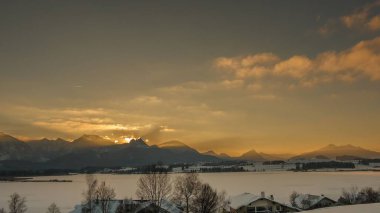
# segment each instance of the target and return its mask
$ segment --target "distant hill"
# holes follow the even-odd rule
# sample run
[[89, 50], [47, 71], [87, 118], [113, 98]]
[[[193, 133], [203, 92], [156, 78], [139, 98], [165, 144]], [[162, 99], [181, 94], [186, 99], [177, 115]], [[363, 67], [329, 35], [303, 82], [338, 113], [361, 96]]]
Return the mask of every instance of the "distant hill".
[[18, 160], [26, 158], [31, 158], [31, 149], [28, 145], [14, 137], [11, 136], [0, 132], [0, 161], [5, 160], [15, 159]]
[[345, 161], [361, 160], [366, 160], [366, 158], [358, 157], [356, 156], [345, 155], [341, 156], [337, 156], [336, 159], [336, 160]]
[[181, 152], [197, 152], [196, 150], [181, 142], [176, 140], [171, 140], [173, 141], [170, 141], [157, 145], [159, 148], [164, 149], [176, 151]]
[[84, 135], [79, 138], [73, 141], [71, 145], [77, 147], [83, 148], [86, 147], [86, 148], [91, 147], [110, 146], [115, 144], [113, 141], [106, 139], [97, 135]]
[[288, 154], [269, 154], [261, 152], [258, 154], [260, 155], [265, 159], [269, 161], [286, 160], [292, 157], [294, 155]]
[[258, 161], [264, 161], [268, 160], [266, 159], [253, 149], [251, 149], [251, 150], [243, 154], [239, 157], [237, 158], [241, 160]]
[[360, 146], [346, 145], [339, 146], [331, 144], [329, 145], [324, 147], [320, 149], [310, 152], [304, 153], [300, 155], [294, 157], [291, 159], [309, 159], [316, 158], [319, 156], [323, 156], [330, 159], [334, 159], [334, 161], [337, 157], [344, 156], [355, 156], [355, 158], [370, 158], [368, 159], [376, 158], [380, 158], [380, 152], [373, 151], [359, 147]]
[[203, 153], [201, 153], [205, 155], [217, 157], [224, 160], [233, 160], [234, 158], [230, 156], [225, 153], [222, 153], [218, 154], [211, 150], [208, 151]]
[[84, 135], [77, 139], [71, 142], [61, 139], [51, 140], [44, 138], [40, 140], [36, 140], [24, 142], [13, 137], [2, 133], [0, 136], [0, 170], [29, 169], [79, 169], [87, 167], [108, 167], [131, 166], [141, 166], [160, 162], [169, 164], [178, 163], [212, 162], [221, 161], [217, 157], [205, 155], [179, 141], [171, 141], [157, 145], [148, 145], [142, 138], [132, 139], [129, 143], [121, 144], [116, 144], [111, 141], [96, 135]]
[[[88, 167], [108, 167], [131, 166], [141, 166], [161, 162], [165, 164], [186, 163], [211, 162], [240, 160], [255, 161], [261, 161], [284, 160], [287, 155], [266, 154], [253, 149], [245, 153], [238, 157], [231, 157], [226, 154], [218, 154], [213, 151], [202, 153], [180, 141], [170, 141], [156, 145], [149, 145], [141, 138], [133, 139], [128, 143], [116, 144], [112, 141], [97, 135], [84, 135], [70, 142], [59, 138], [54, 140], [46, 138], [25, 142], [7, 134], [0, 133], [0, 170], [31, 169], [78, 169]], [[380, 158], [380, 153], [351, 145], [338, 146], [334, 145], [329, 145], [320, 149], [293, 157], [292, 159], [309, 159], [313, 158], [322, 159], [340, 159], [344, 160], [361, 159]]]

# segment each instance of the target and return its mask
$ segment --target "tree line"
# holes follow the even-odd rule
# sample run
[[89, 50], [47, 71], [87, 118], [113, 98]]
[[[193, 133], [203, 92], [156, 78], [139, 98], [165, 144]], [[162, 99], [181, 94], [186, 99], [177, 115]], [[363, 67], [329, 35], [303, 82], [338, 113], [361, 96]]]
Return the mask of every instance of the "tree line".
[[[158, 213], [162, 205], [163, 201], [170, 201], [183, 208], [184, 212], [188, 213], [192, 212], [203, 213], [216, 213], [226, 205], [225, 192], [219, 192], [208, 184], [201, 181], [197, 173], [187, 173], [177, 176], [173, 180], [169, 174], [160, 170], [153, 170], [148, 173], [141, 175], [137, 182], [137, 187], [136, 196], [138, 199], [150, 201], [155, 204]], [[91, 174], [85, 175], [86, 189], [83, 193], [83, 197], [82, 206], [90, 213], [94, 212], [95, 206], [99, 206], [102, 213], [109, 213], [111, 201], [116, 198], [115, 190], [104, 181], [99, 182], [97, 178]], [[10, 196], [8, 203], [8, 212], [4, 208], [0, 209], [0, 213], [23, 213], [27, 212], [26, 198], [21, 196], [17, 192]], [[53, 202], [48, 208], [46, 213], [61, 213], [59, 207]]]
[[[154, 170], [140, 176], [137, 182], [137, 186], [136, 197], [141, 200], [145, 200], [154, 203], [158, 213], [164, 201], [170, 201], [183, 208], [184, 212], [211, 213], [216, 213], [226, 205], [225, 192], [219, 192], [208, 184], [201, 182], [197, 173], [186, 173], [179, 176], [172, 180], [170, 174], [158, 170]], [[97, 179], [92, 175], [87, 175], [86, 179], [87, 187], [86, 191], [84, 193], [84, 206], [88, 212], [92, 213], [95, 208], [95, 204], [100, 205], [102, 213], [109, 213], [110, 203], [116, 196], [113, 188], [106, 185], [104, 181], [98, 186]], [[123, 212], [122, 208], [119, 212]], [[104, 193], [99, 193], [100, 190]]]
[[[8, 212], [11, 213], [23, 213], [27, 212], [26, 198], [21, 196], [17, 193], [13, 193], [10, 197], [8, 201]], [[46, 212], [47, 213], [61, 213], [59, 208], [58, 207], [55, 203], [52, 203], [48, 208]], [[7, 213], [7, 212], [4, 208], [0, 208], [0, 213]]]

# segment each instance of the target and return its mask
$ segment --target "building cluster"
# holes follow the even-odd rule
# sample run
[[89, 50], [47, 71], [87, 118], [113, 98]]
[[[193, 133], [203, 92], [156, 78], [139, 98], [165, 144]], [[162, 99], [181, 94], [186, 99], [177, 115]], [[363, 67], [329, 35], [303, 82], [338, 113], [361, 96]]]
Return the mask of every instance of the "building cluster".
[[[273, 195], [267, 196], [266, 197], [265, 192], [261, 192], [261, 194], [257, 195], [249, 193], [244, 193], [230, 198], [228, 206], [224, 210], [225, 213], [278, 213], [297, 212], [319, 208], [322, 208], [331, 206], [336, 205], [337, 202], [329, 198], [322, 195], [320, 196], [316, 195], [302, 194], [298, 195], [296, 199], [296, 205], [292, 206], [282, 203], [276, 200]], [[309, 205], [304, 205], [305, 202]]]
[[[277, 171], [293, 171], [306, 169], [307, 170], [337, 170], [335, 169], [344, 170], [380, 170], [380, 162], [373, 162], [365, 164], [358, 160], [344, 161], [325, 159], [295, 159], [297, 160], [279, 161], [248, 162], [239, 162], [233, 163], [229, 162], [226, 164], [221, 163], [219, 164], [201, 163], [182, 165], [160, 165], [156, 168], [160, 168], [168, 172], [176, 173], [201, 172], [254, 172]], [[122, 167], [124, 168], [112, 169], [105, 168], [100, 172], [109, 173], [143, 173], [140, 168], [128, 167]], [[313, 168], [307, 168], [307, 165], [313, 165]]]
[[[181, 213], [184, 211], [175, 204], [169, 201], [165, 200], [161, 201], [159, 206], [154, 202], [147, 200], [133, 200], [125, 199], [123, 200], [113, 200], [107, 201], [107, 213], [150, 213], [154, 212], [167, 213]], [[98, 201], [94, 201], [93, 204], [92, 211], [85, 205], [77, 205], [74, 210], [69, 213], [104, 213], [104, 203]]]
[[[283, 203], [275, 199], [273, 195], [266, 196], [264, 191], [258, 195], [250, 193], [243, 193], [229, 198], [226, 205], [219, 211], [222, 213], [282, 213], [301, 212], [301, 211], [327, 207], [336, 205], [337, 202], [323, 195], [299, 194], [295, 199], [295, 205], [291, 206]], [[172, 202], [164, 199], [159, 206], [154, 202], [147, 200], [127, 200], [112, 200], [108, 201], [108, 213], [149, 213], [153, 212], [168, 213], [183, 213], [184, 211], [183, 207], [179, 206]], [[87, 205], [77, 205], [71, 213], [103, 213], [101, 202], [94, 202], [92, 211], [88, 210]]]

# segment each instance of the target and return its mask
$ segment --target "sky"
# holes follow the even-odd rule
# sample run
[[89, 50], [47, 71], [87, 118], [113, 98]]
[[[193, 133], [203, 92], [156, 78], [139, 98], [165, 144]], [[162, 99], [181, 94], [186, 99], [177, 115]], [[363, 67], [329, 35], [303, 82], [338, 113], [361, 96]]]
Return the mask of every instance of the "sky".
[[0, 131], [26, 140], [44, 137], [74, 139], [84, 134], [94, 134], [120, 141], [127, 137], [144, 137], [152, 145], [171, 140], [179, 140], [201, 151], [213, 150], [236, 156], [251, 149], [269, 153], [297, 153], [314, 149], [329, 144], [351, 144], [380, 151], [380, 1], [325, 0], [253, 1], [36, 1], [1, 1], [0, 13]]

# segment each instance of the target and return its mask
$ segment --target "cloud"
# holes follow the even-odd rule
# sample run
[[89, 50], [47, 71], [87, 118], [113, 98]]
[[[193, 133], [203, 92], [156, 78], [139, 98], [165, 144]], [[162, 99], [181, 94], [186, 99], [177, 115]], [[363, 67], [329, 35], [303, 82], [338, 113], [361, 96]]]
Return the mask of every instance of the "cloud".
[[375, 1], [375, 2], [368, 4], [364, 5], [363, 7], [359, 8], [352, 13], [351, 14], [340, 17], [340, 20], [343, 25], [344, 26], [349, 29], [363, 29], [373, 31], [379, 30], [380, 28], [380, 15], [376, 14], [374, 14], [374, 9], [380, 6], [380, 1]]
[[272, 101], [280, 99], [279, 97], [273, 94], [259, 94], [251, 96], [255, 99], [260, 100]]
[[378, 68], [380, 65], [380, 37], [377, 38], [360, 42], [350, 49], [345, 51], [339, 52], [329, 51], [318, 55], [315, 61], [317, 67], [316, 68], [327, 73], [336, 74], [340, 77], [345, 76], [357, 77], [362, 76], [370, 78], [372, 80], [380, 80], [380, 71]]
[[159, 97], [155, 96], [141, 96], [137, 97], [133, 99], [132, 98], [132, 102], [134, 102], [142, 104], [158, 104], [162, 102], [162, 101]]
[[65, 135], [71, 137], [76, 137], [82, 134], [97, 134], [109, 137], [113, 139], [124, 136], [130, 136], [139, 137], [147, 135], [152, 136], [153, 132], [157, 131], [167, 133], [176, 131], [175, 129], [166, 125], [162, 125], [160, 122], [156, 121], [151, 117], [143, 118], [137, 114], [133, 113], [133, 116], [121, 112], [116, 110], [100, 108], [42, 108], [31, 106], [10, 105], [3, 107], [3, 111], [5, 111], [9, 114], [15, 114], [14, 119], [18, 120], [19, 123], [27, 124], [34, 128], [55, 134]]
[[319, 34], [323, 36], [327, 36], [333, 33], [337, 30], [337, 26], [338, 24], [337, 20], [331, 19], [329, 19], [323, 26], [319, 27], [318, 32]]
[[263, 88], [262, 84], [258, 83], [250, 83], [252, 84], [248, 84], [247, 87], [248, 90], [255, 92], [262, 90]]
[[[327, 36], [335, 32], [343, 29], [343, 28], [351, 30], [355, 30], [363, 32], [374, 32], [380, 30], [380, 14], [377, 14], [377, 8], [380, 7], [380, 0], [378, 0], [373, 2], [356, 9], [352, 13], [336, 18], [331, 18], [326, 21], [317, 31], [321, 36]], [[316, 19], [319, 23], [320, 17]]]
[[304, 56], [297, 55], [285, 60], [284, 60], [276, 64], [273, 68], [273, 74], [281, 76], [288, 76], [299, 79], [302, 78], [309, 73], [312, 69], [312, 62], [308, 57]]
[[379, 30], [380, 28], [380, 15], [377, 15], [373, 17], [368, 23], [369, 30], [370, 28], [373, 31]]
[[228, 89], [233, 89], [240, 88], [244, 85], [244, 81], [242, 80], [237, 79], [235, 80], [223, 80], [220, 84], [224, 87]]
[[279, 57], [271, 53], [259, 53], [261, 54], [250, 55], [243, 57], [237, 57], [231, 58], [223, 57], [217, 58], [215, 64], [217, 68], [233, 71], [237, 78], [256, 77], [262, 77], [266, 75], [268, 71], [266, 66], [270, 65], [280, 60]]
[[380, 81], [380, 37], [359, 42], [351, 48], [340, 52], [332, 51], [323, 52], [319, 54], [313, 59], [303, 55], [295, 55], [285, 59], [280, 59], [280, 57], [271, 53], [262, 53], [240, 57], [233, 57], [229, 58], [223, 57], [215, 59], [215, 66], [233, 75], [234, 79], [243, 80], [250, 86], [247, 87], [257, 90], [262, 88], [262, 84], [252, 85], [250, 81], [254, 80], [269, 79], [280, 79], [287, 78], [291, 83], [289, 86], [294, 88], [298, 86], [307, 87], [313, 87], [322, 83], [327, 83], [335, 81], [348, 82], [353, 82], [361, 78], [366, 78], [373, 81]]
[[162, 141], [161, 138], [163, 133], [168, 134], [172, 133], [176, 131], [177, 130], [166, 125], [144, 125], [142, 126], [136, 126], [136, 128], [132, 129], [128, 129], [112, 130], [103, 132], [103, 134], [109, 135], [110, 138], [115, 139], [121, 142], [121, 141], [125, 141], [125, 138], [136, 138], [141, 137], [148, 141], [152, 144], [156, 144]]
[[36, 121], [32, 123], [33, 125], [61, 132], [68, 133], [79, 133], [79, 134], [87, 132], [100, 132], [110, 130], [125, 130], [130, 128], [133, 129], [133, 127], [123, 126], [125, 125], [110, 122], [109, 120], [95, 119], [84, 119], [78, 118], [76, 119], [52, 119], [44, 121]]

